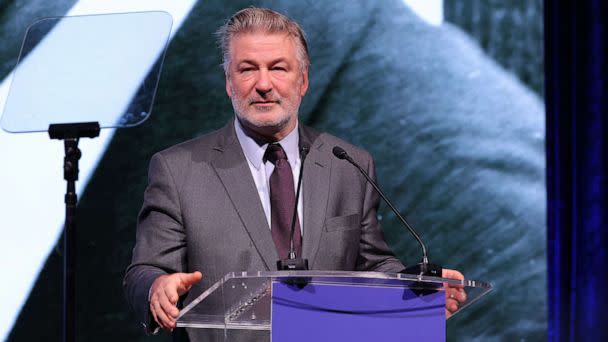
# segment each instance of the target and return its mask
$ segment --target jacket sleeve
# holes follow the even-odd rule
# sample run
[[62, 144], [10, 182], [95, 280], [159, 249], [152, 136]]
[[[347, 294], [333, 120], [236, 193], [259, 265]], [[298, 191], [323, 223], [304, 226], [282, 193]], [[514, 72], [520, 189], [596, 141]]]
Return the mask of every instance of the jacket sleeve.
[[123, 287], [128, 303], [137, 316], [147, 333], [155, 333], [158, 328], [149, 310], [149, 293], [151, 285], [158, 276], [178, 272], [184, 272], [187, 268], [185, 231], [182, 222], [178, 187], [172, 174], [168, 163], [162, 154], [156, 153], [151, 160], [149, 170], [149, 180], [144, 196], [144, 202], [138, 217], [137, 225], [136, 240], [131, 263], [128, 267], [123, 282]]

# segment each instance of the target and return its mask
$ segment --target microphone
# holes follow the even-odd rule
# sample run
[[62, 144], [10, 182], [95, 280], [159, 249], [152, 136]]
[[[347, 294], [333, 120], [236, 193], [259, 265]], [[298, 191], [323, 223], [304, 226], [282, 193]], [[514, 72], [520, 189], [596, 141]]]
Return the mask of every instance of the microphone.
[[387, 197], [378, 186], [371, 178], [364, 169], [355, 162], [347, 153], [344, 149], [338, 146], [334, 146], [332, 151], [335, 157], [347, 161], [358, 169], [395, 214], [400, 221], [405, 226], [418, 242], [420, 244], [422, 251], [422, 262], [413, 266], [407, 267], [403, 273], [430, 276], [441, 277], [442, 272], [442, 268], [441, 266], [429, 263], [427, 253], [427, 248], [417, 233], [402, 216]]
[[284, 259], [277, 261], [277, 266], [278, 270], [287, 270], [291, 271], [300, 270], [308, 270], [308, 260], [297, 256], [294, 249], [294, 232], [296, 228], [297, 212], [301, 188], [302, 179], [303, 179], [304, 162], [308, 153], [310, 150], [310, 146], [306, 143], [302, 143], [300, 149], [300, 155], [301, 161], [296, 193], [296, 199], [293, 211], [290, 233], [290, 248], [287, 259]]

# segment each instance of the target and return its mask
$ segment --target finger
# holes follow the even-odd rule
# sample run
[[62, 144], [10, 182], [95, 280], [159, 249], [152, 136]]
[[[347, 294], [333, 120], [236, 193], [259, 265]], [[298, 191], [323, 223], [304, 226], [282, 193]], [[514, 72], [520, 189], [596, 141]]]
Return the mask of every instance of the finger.
[[466, 302], [467, 298], [467, 295], [464, 289], [456, 289], [458, 290], [456, 295], [455, 295], [459, 302], [462, 303]]
[[153, 303], [151, 301], [150, 304], [150, 312], [151, 312], [155, 322], [160, 326], [162, 327], [162, 325], [156, 313], [156, 310]]
[[202, 273], [197, 271], [196, 272], [190, 273], [180, 273], [179, 275], [180, 285], [178, 288], [178, 295], [180, 296], [184, 294], [188, 291], [189, 291], [192, 286], [193, 285], [199, 282], [202, 278]]
[[[464, 280], [464, 276], [458, 271], [450, 269], [442, 269], [442, 277], [445, 278], [459, 280]], [[448, 289], [452, 289], [463, 288], [464, 286], [463, 284], [459, 284], [447, 283], [447, 282], [442, 284], [444, 285], [446, 291], [448, 291]]]
[[446, 320], [450, 318], [452, 315], [452, 314], [449, 310], [445, 309], [445, 314]]
[[450, 311], [450, 312], [454, 312], [458, 310], [461, 303], [463, 303], [466, 299], [466, 294], [458, 289], [447, 288], [446, 291], [445, 295], [446, 299], [446, 309]]
[[163, 288], [164, 294], [173, 305], [176, 305], [179, 298], [178, 287], [179, 286], [174, 283], [173, 283], [169, 286], [164, 286]]
[[154, 304], [154, 308], [156, 315], [158, 319], [158, 322], [157, 322], [162, 329], [169, 330], [171, 329], [171, 322], [170, 320], [164, 312], [161, 307], [159, 302], [155, 302]]
[[185, 287], [189, 287], [199, 282], [202, 278], [202, 273], [198, 271], [191, 273], [185, 273], [180, 275], [181, 280]]
[[157, 313], [158, 311], [157, 307], [158, 307], [157, 301], [150, 301], [150, 311], [155, 321], [161, 328], [165, 329], [165, 327], [164, 323]]
[[447, 301], [446, 299], [446, 309], [452, 313], [456, 312], [458, 309], [459, 308], [458, 303], [456, 300], [452, 299], [448, 299]]
[[446, 290], [447, 292], [447, 289], [462, 290], [464, 288], [464, 284], [460, 283], [456, 284], [452, 283], [443, 283]]
[[467, 296], [465, 291], [461, 288], [448, 288], [444, 291], [446, 292], [446, 299], [449, 299], [448, 298], [457, 300], [460, 304], [466, 302]]
[[153, 306], [153, 308], [158, 319], [157, 323], [164, 329], [169, 330], [173, 329], [174, 327], [174, 320], [167, 316], [160, 303], [159, 300], [156, 300], [152, 302]]
[[445, 278], [455, 279], [459, 280], [463, 280], [464, 279], [464, 275], [460, 272], [456, 270], [450, 269], [444, 269], [446, 268], [442, 269], [442, 277]]
[[174, 303], [172, 303], [168, 297], [164, 293], [160, 296], [159, 297], [159, 301], [161, 306], [163, 310], [169, 317], [170, 318], [174, 320], [178, 315], [179, 311]]

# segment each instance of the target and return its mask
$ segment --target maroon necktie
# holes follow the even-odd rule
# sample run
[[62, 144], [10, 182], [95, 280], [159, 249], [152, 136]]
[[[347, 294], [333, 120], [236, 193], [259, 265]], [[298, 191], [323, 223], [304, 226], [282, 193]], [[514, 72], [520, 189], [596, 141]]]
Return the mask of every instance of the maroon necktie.
[[[282, 259], [287, 258], [290, 248], [290, 235], [293, 216], [293, 212], [296, 207], [296, 202], [294, 188], [293, 173], [285, 152], [279, 143], [272, 143], [268, 145], [265, 155], [265, 158], [275, 166], [269, 180], [270, 192], [271, 214], [271, 233], [280, 258]], [[301, 236], [299, 220], [296, 215], [293, 241], [294, 245], [294, 250], [297, 256], [301, 258]]]

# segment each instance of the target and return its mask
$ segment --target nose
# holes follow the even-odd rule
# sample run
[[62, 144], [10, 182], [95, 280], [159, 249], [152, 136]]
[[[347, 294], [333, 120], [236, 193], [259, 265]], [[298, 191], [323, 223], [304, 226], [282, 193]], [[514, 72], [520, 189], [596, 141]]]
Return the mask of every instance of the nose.
[[261, 69], [259, 72], [259, 76], [256, 83], [256, 90], [260, 96], [263, 96], [267, 94], [271, 91], [272, 91], [272, 83], [270, 79], [270, 75], [268, 70], [266, 69]]

